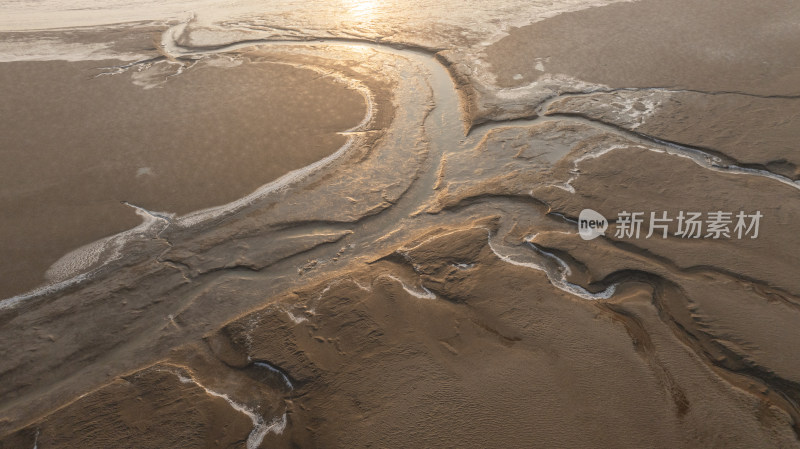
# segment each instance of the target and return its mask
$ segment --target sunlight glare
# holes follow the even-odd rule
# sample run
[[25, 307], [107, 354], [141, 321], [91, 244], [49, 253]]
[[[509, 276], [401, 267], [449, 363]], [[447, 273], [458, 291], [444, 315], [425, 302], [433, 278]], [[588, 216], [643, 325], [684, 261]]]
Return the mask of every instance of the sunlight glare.
[[371, 21], [375, 19], [381, 2], [380, 0], [343, 0], [343, 6], [351, 17], [360, 21]]

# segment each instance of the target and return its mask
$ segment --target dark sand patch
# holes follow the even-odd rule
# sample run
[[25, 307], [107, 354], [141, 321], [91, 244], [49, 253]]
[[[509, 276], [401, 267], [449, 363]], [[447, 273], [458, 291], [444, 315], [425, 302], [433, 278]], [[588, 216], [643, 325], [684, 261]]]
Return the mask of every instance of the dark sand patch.
[[[797, 95], [800, 91], [800, 49], [797, 45], [797, 25], [800, 15], [796, 2], [789, 0], [774, 0], [762, 2], [719, 0], [692, 2], [677, 0], [644, 0], [639, 2], [614, 4], [561, 15], [541, 22], [511, 30], [508, 36], [486, 48], [486, 55], [501, 87], [522, 86], [534, 81], [544, 73], [566, 74], [585, 81], [616, 87], [666, 87], [718, 91], [738, 91], [768, 95]], [[536, 58], [542, 58], [544, 71], [536, 69]]]
[[63, 408], [48, 419], [46, 424], [35, 426], [17, 433], [6, 441], [7, 447], [34, 447], [34, 441], [38, 447], [97, 447], [132, 448], [207, 447], [231, 448], [242, 447], [253, 426], [249, 417], [231, 407], [224, 398], [211, 395], [195, 383], [180, 381], [178, 375], [186, 376], [177, 367], [161, 366], [141, 371], [125, 378], [120, 378]]
[[362, 95], [312, 71], [279, 64], [246, 62], [238, 67], [216, 67], [202, 63], [150, 90], [131, 83], [133, 71], [119, 75], [93, 78], [100, 66], [117, 62], [24, 62], [0, 64], [0, 88], [4, 100], [0, 108], [0, 192], [0, 245], [2, 249], [0, 298], [20, 293], [41, 284], [44, 271], [64, 254], [83, 245], [138, 225], [140, 218], [120, 201], [127, 201], [153, 211], [182, 213], [227, 203], [288, 172], [321, 159], [342, 146], [347, 138], [335, 133], [356, 126], [364, 117], [365, 105]]
[[[797, 143], [800, 139], [800, 99], [772, 98], [761, 98], [736, 94], [709, 95], [695, 92], [662, 92], [621, 91], [613, 93], [601, 93], [568, 97], [551, 104], [546, 113], [579, 115], [680, 144], [703, 148], [729, 157], [739, 164], [768, 170], [796, 180], [800, 177], [800, 153], [797, 149]], [[654, 105], [651, 116], [630, 114], [631, 109], [645, 110], [647, 101]]]

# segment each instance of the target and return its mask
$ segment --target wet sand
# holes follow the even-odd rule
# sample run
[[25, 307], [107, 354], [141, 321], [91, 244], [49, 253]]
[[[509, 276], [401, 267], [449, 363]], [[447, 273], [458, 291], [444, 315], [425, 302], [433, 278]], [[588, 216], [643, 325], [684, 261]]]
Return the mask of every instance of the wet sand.
[[[670, 87], [676, 89], [724, 92], [743, 92], [762, 95], [796, 95], [800, 92], [797, 65], [800, 60], [800, 50], [789, 30], [795, 28], [799, 13], [793, 1], [775, 0], [756, 4], [742, 0], [727, 1], [715, 0], [690, 5], [680, 0], [644, 0], [632, 3], [622, 3], [563, 14], [550, 20], [509, 30], [510, 34], [487, 48], [487, 62], [492, 65], [499, 86], [510, 87], [527, 84], [546, 72], [566, 74], [586, 82], [602, 84], [614, 88]], [[567, 34], [571, 37], [566, 43], [562, 37]]]
[[161, 61], [140, 72], [98, 76], [121, 61], [65, 62], [20, 62], [0, 64], [0, 83], [4, 100], [0, 110], [0, 178], [2, 182], [0, 245], [3, 249], [0, 297], [7, 298], [43, 284], [45, 270], [67, 253], [99, 239], [137, 226], [143, 219], [122, 201], [156, 212], [180, 215], [233, 201], [292, 170], [299, 169], [334, 152], [346, 142], [346, 137], [337, 133], [355, 127], [367, 113], [363, 95], [312, 70], [233, 57], [200, 62], [174, 77], [180, 65]]
[[[432, 9], [429, 28], [410, 29], [408, 21], [369, 23], [385, 15], [381, 8], [326, 30], [326, 20], [301, 9], [279, 18], [244, 15], [223, 23], [210, 20], [169, 24], [161, 36], [159, 51], [173, 60], [212, 65], [206, 73], [240, 70], [213, 62], [233, 56], [318, 67], [356, 82], [369, 91], [373, 114], [334, 163], [309, 168], [304, 176], [226, 208], [165, 220], [154, 231], [131, 238], [121, 247], [121, 256], [66, 288], [0, 304], [0, 412], [0, 447], [300, 447], [605, 447], [609, 448], [800, 447], [800, 358], [793, 349], [800, 341], [799, 237], [800, 185], [797, 181], [797, 35], [792, 24], [796, 10], [788, 2], [734, 3], [642, 0], [601, 6], [577, 2], [559, 13], [531, 14], [528, 23], [499, 6], [494, 14], [436, 16], [443, 8]], [[626, 236], [619, 214], [624, 211], [664, 213], [729, 211], [763, 214], [757, 238], [681, 238], [674, 220], [663, 237]], [[588, 241], [579, 234], [578, 217], [589, 208], [609, 219], [605, 234]], [[116, 77], [133, 76], [143, 64], [136, 64]], [[424, 31], [428, 44], [411, 45]], [[287, 36], [319, 39], [290, 42]], [[767, 70], [755, 63], [768, 56]], [[167, 83], [192, 74], [191, 68]]]

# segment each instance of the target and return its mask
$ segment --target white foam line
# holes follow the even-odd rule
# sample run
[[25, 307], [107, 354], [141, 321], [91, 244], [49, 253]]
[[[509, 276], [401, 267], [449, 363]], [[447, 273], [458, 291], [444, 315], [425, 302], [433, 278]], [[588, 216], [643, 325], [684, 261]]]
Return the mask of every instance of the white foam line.
[[408, 286], [404, 281], [397, 277], [393, 275], [389, 274], [385, 274], [378, 277], [387, 277], [393, 280], [398, 282], [406, 292], [415, 297], [422, 299], [436, 299], [437, 297], [435, 294], [420, 284], [420, 288], [424, 291], [420, 292]]
[[246, 443], [247, 449], [257, 449], [261, 444], [265, 436], [269, 433], [281, 434], [285, 429], [287, 418], [285, 412], [281, 418], [276, 418], [268, 424], [265, 423], [263, 417], [248, 407], [231, 400], [228, 395], [211, 390], [206, 387], [193, 378], [184, 376], [176, 371], [175, 374], [182, 383], [191, 383], [203, 389], [207, 394], [224, 399], [234, 409], [248, 416], [253, 423], [254, 428], [249, 435]]
[[39, 61], [67, 61], [72, 62], [109, 60], [134, 61], [148, 58], [143, 54], [119, 52], [114, 50], [106, 43], [73, 43], [65, 42], [57, 38], [25, 39], [16, 39], [10, 38], [0, 42], [0, 62]]
[[722, 161], [719, 157], [711, 155], [699, 150], [688, 148], [658, 139], [653, 138], [654, 141], [668, 148], [667, 150], [661, 150], [650, 148], [648, 150], [689, 158], [699, 165], [710, 170], [725, 173], [729, 173], [739, 175], [751, 175], [769, 178], [800, 190], [800, 181], [795, 181], [789, 178], [764, 170], [741, 167], [734, 165], [729, 165], [725, 166], [721, 165]]
[[533, 269], [547, 273], [547, 271], [544, 266], [532, 262], [528, 262], [518, 261], [513, 259], [508, 256], [501, 254], [494, 246], [491, 241], [491, 235], [489, 235], [488, 244], [491, 251], [500, 259], [505, 262], [513, 265], [520, 266]]
[[155, 220], [162, 220], [168, 223], [174, 216], [174, 214], [165, 212], [154, 212], [131, 203], [126, 201], [122, 201], [122, 205], [123, 204], [132, 208], [136, 210], [139, 215], [145, 217], [151, 217]]
[[358, 282], [357, 280], [353, 279], [348, 279], [351, 281], [360, 289], [364, 291], [371, 292], [372, 290], [371, 286], [365, 286]]
[[[44, 295], [56, 292], [89, 279], [107, 264], [116, 260], [122, 256], [121, 249], [127, 242], [148, 234], [156, 234], [164, 229], [169, 223], [169, 216], [165, 214], [154, 213], [142, 208], [125, 203], [135, 209], [136, 213], [143, 218], [142, 223], [136, 227], [109, 237], [90, 243], [67, 254], [52, 265], [47, 272], [47, 276], [59, 280], [22, 294], [11, 297], [0, 301], [0, 310], [16, 307], [21, 302]], [[105, 259], [99, 267], [81, 274], [80, 271], [98, 263], [101, 255], [105, 255]]]
[[194, 11], [190, 11], [187, 18], [176, 25], [170, 27], [162, 33], [161, 46], [167, 54], [170, 54], [169, 48], [176, 46], [174, 44], [186, 30], [190, 23], [196, 19], [196, 15]]
[[[314, 314], [316, 309], [316, 305], [321, 301], [325, 294], [335, 286], [347, 282], [351, 282], [356, 285], [360, 289], [368, 292], [372, 291], [371, 287], [364, 286], [354, 279], [350, 278], [344, 278], [335, 280], [327, 285], [315, 298], [309, 301], [312, 305], [307, 308], [307, 312]], [[297, 324], [308, 321], [306, 317], [297, 317], [287, 309], [283, 308], [281, 309], [288, 315], [291, 320]]]
[[287, 414], [285, 413], [279, 418], [274, 418], [266, 428], [265, 431], [265, 435], [271, 432], [277, 434], [282, 434], [287, 424]]
[[[331, 72], [319, 67], [283, 62], [282, 64], [314, 71], [324, 76], [336, 74], [332, 79], [346, 84], [349, 89], [355, 90], [361, 94], [366, 104], [366, 113], [360, 123], [341, 133], [347, 137], [346, 143], [334, 153], [309, 165], [289, 172], [277, 179], [260, 187], [250, 194], [227, 204], [192, 212], [177, 219], [174, 223], [181, 227], [188, 227], [209, 220], [233, 213], [272, 193], [283, 190], [333, 162], [348, 152], [360, 138], [359, 131], [364, 131], [373, 118], [376, 107], [372, 92], [361, 82], [337, 72]], [[288, 45], [303, 46], [304, 42], [273, 42], [232, 44], [218, 50], [200, 51], [185, 50], [177, 43], [187, 27], [195, 18], [194, 13], [189, 19], [166, 30], [162, 35], [161, 45], [166, 55], [176, 57], [215, 55], [240, 49], [259, 46], [284, 46]], [[322, 41], [324, 45], [360, 50], [366, 48], [376, 51], [384, 51], [374, 45]]]
[[[689, 159], [699, 166], [712, 171], [737, 175], [749, 175], [763, 177], [777, 181], [796, 189], [800, 190], [800, 180], [796, 180], [764, 170], [742, 167], [735, 165], [723, 165], [723, 160], [718, 156], [696, 149], [669, 142], [650, 136], [639, 135], [638, 140], [646, 142], [646, 144], [616, 144], [606, 148], [586, 153], [574, 160], [570, 178], [566, 182], [549, 184], [549, 186], [561, 189], [574, 194], [575, 190], [571, 183], [577, 179], [580, 173], [578, 164], [586, 160], [600, 157], [614, 150], [626, 148], [637, 148], [657, 153]], [[495, 128], [505, 128], [528, 127], [535, 121], [569, 120], [569, 118], [544, 117], [539, 119], [523, 120], [525, 124], [519, 123], [499, 123], [487, 128], [487, 132]], [[546, 110], [548, 105], [559, 97], [555, 97], [542, 104]], [[598, 127], [609, 126], [603, 123], [592, 123], [591, 126]], [[653, 142], [666, 148], [657, 148], [652, 146]], [[619, 133], [616, 129], [613, 133]]]
[[291, 390], [295, 390], [291, 382], [285, 374], [280, 370], [276, 368], [268, 363], [262, 362], [255, 362], [254, 365], [265, 368], [274, 373], [279, 375], [290, 389]]
[[305, 167], [289, 172], [276, 180], [264, 185], [249, 195], [224, 205], [201, 210], [180, 217], [175, 221], [176, 225], [186, 228], [225, 215], [233, 213], [272, 193], [285, 189], [295, 183], [300, 181], [344, 155], [350, 149], [357, 138], [349, 136], [347, 142], [338, 150], [334, 153]]
[[[340, 75], [334, 79], [346, 84], [348, 88], [359, 92], [365, 100], [366, 112], [364, 117], [359, 124], [341, 133], [348, 138], [345, 144], [332, 154], [307, 166], [291, 171], [277, 179], [260, 187], [249, 195], [226, 204], [196, 211], [180, 217], [175, 220], [175, 224], [181, 227], [190, 227], [202, 222], [233, 213], [272, 193], [283, 190], [325, 167], [346, 154], [362, 137], [358, 132], [365, 130], [374, 117], [375, 105], [372, 92], [361, 82]], [[295, 67], [300, 67], [320, 73], [324, 73], [322, 69], [311, 66], [301, 65], [301, 66], [285, 63], [283, 64]], [[351, 43], [342, 47], [353, 46]]]
[[[623, 148], [629, 148], [629, 145], [613, 145], [598, 151], [587, 153], [577, 158], [573, 162], [573, 169], [570, 171], [571, 175], [569, 179], [565, 182], [560, 184], [553, 184], [553, 186], [567, 191], [574, 194], [576, 192], [571, 183], [578, 178], [579, 174], [578, 164], [588, 159], [594, 159], [602, 156], [612, 151]], [[634, 147], [645, 149], [649, 149], [640, 145], [636, 145]]]
[[296, 324], [300, 324], [301, 323], [309, 321], [306, 317], [302, 316], [298, 316], [296, 315], [288, 309], [284, 308], [281, 308], [282, 311], [286, 313], [289, 318]]
[[33, 298], [56, 292], [75, 284], [79, 283], [89, 278], [92, 272], [88, 272], [77, 276], [62, 282], [51, 284], [37, 288], [29, 292], [5, 299], [0, 302], [0, 310], [14, 308], [21, 302]]
[[[309, 165], [292, 171], [271, 182], [266, 184], [244, 197], [227, 204], [197, 211], [175, 218], [173, 214], [153, 212], [129, 203], [123, 203], [133, 208], [145, 219], [141, 225], [113, 236], [93, 242], [66, 255], [53, 265], [60, 265], [68, 259], [71, 263], [82, 258], [88, 260], [86, 249], [96, 255], [112, 248], [112, 254], [101, 265], [105, 265], [121, 257], [120, 251], [125, 243], [150, 230], [161, 220], [168, 225], [174, 225], [186, 228], [225, 215], [232, 214], [255, 201], [272, 193], [282, 190], [316, 172], [343, 156], [362, 138], [356, 134], [348, 134], [346, 143], [334, 153]], [[71, 270], [74, 276], [59, 282], [49, 284], [10, 298], [0, 300], [0, 310], [16, 307], [20, 302], [33, 298], [53, 293], [91, 278], [101, 267], [86, 273], [79, 273], [80, 270]], [[374, 117], [375, 105], [372, 93], [368, 88], [357, 80], [342, 77], [335, 79], [347, 83], [348, 87], [359, 92], [364, 97], [367, 108], [365, 116], [359, 124], [345, 131], [346, 134], [365, 129]], [[326, 43], [338, 47], [362, 47], [362, 45], [335, 43]], [[287, 312], [294, 322], [303, 322], [305, 318], [298, 318]], [[322, 73], [322, 69], [310, 66], [301, 67]], [[80, 265], [84, 268], [95, 263], [96, 259], [89, 263]], [[363, 45], [363, 47], [374, 49], [371, 45]], [[291, 45], [303, 45], [302, 41]], [[276, 45], [289, 45], [282, 42]], [[209, 55], [217, 54], [209, 51]]]
[[533, 237], [529, 237], [524, 240], [536, 251], [556, 261], [561, 268], [559, 271], [560, 275], [557, 279], [559, 286], [563, 290], [570, 292], [585, 299], [593, 300], [610, 298], [615, 292], [616, 288], [616, 284], [611, 285], [604, 291], [597, 293], [592, 293], [578, 285], [567, 281], [567, 277], [572, 273], [567, 263], [554, 254], [543, 250], [537, 247], [532, 241]]
[[553, 187], [560, 188], [574, 194], [575, 190], [571, 184], [579, 175], [578, 164], [586, 160], [600, 157], [614, 150], [625, 148], [638, 148], [657, 153], [689, 159], [699, 166], [712, 171], [737, 175], [750, 175], [768, 178], [782, 183], [796, 189], [800, 189], [800, 181], [795, 181], [789, 178], [764, 170], [741, 167], [734, 165], [722, 165], [722, 158], [707, 153], [654, 138], [651, 139], [666, 148], [664, 149], [641, 145], [615, 145], [596, 151], [587, 153], [574, 160], [570, 178], [566, 182], [559, 184], [553, 184]]
[[580, 286], [567, 281], [567, 277], [572, 272], [564, 261], [552, 254], [541, 250], [531, 243], [529, 237], [524, 240], [535, 250], [540, 253], [555, 260], [561, 268], [557, 275], [542, 265], [530, 262], [524, 262], [515, 260], [508, 256], [501, 254], [494, 246], [491, 241], [491, 234], [489, 234], [488, 245], [491, 250], [498, 258], [507, 263], [537, 270], [543, 272], [553, 286], [574, 296], [591, 301], [610, 298], [615, 292], [616, 288], [616, 284], [610, 286], [604, 291], [597, 293], [592, 293]]
[[[602, 292], [596, 293], [592, 293], [574, 283], [568, 282], [566, 278], [572, 273], [569, 266], [562, 260], [553, 254], [541, 250], [535, 247], [531, 242], [533, 235], [525, 239], [528, 244], [538, 252], [543, 254], [555, 260], [561, 268], [557, 276], [542, 265], [530, 262], [517, 261], [508, 256], [501, 254], [494, 246], [491, 241], [491, 231], [485, 229], [487, 233], [488, 245], [491, 250], [498, 258], [507, 263], [537, 270], [545, 273], [552, 285], [566, 292], [584, 299], [589, 300], [607, 299], [613, 296], [616, 289], [616, 285], [612, 285]], [[404, 289], [411, 294], [418, 297], [426, 297], [418, 292], [411, 291], [402, 280], [392, 275], [384, 275], [401, 283]], [[415, 248], [441, 236], [434, 236], [415, 246]], [[424, 287], [422, 287], [424, 290], [435, 298], [434, 294]], [[443, 235], [448, 235], [458, 231], [453, 231]], [[606, 150], [609, 151], [613, 150], [613, 148]]]

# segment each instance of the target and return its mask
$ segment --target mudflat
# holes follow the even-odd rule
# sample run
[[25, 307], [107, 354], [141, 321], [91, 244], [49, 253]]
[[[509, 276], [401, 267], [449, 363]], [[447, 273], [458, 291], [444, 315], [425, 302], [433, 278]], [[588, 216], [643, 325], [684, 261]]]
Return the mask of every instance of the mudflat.
[[[282, 133], [329, 145], [295, 176], [220, 207], [198, 211], [140, 185], [127, 199], [146, 221], [117, 244], [116, 253], [50, 289], [0, 302], [0, 447], [241, 448], [421, 447], [800, 448], [800, 312], [800, 190], [797, 143], [800, 117], [798, 9], [789, 1], [586, 0], [462, 2], [238, 2], [229, 13], [202, 2], [190, 18], [174, 16], [179, 2], [153, 8], [153, 22], [115, 24], [124, 10], [83, 0], [70, 0], [93, 14], [80, 18], [81, 29], [9, 33], [22, 51], [2, 53], [9, 67], [52, 67], [88, 83], [109, 83], [106, 93], [153, 99], [147, 108], [90, 120], [109, 140], [127, 138], [134, 155], [146, 123], [155, 127], [180, 158], [126, 165], [118, 173], [148, 187], [161, 181], [193, 198], [200, 183], [219, 193], [218, 163], [231, 178], [264, 168], [234, 165], [226, 156], [250, 144], [268, 114]], [[239, 102], [264, 106], [245, 94], [269, 72], [301, 90], [297, 97], [283, 91], [263, 94], [292, 103], [285, 114], [277, 102], [238, 125]], [[236, 84], [222, 121], [204, 116], [221, 97], [194, 89], [202, 76], [208, 89]], [[109, 52], [125, 62], [97, 79], [82, 76], [107, 61]], [[205, 167], [182, 182], [159, 178], [165, 170]], [[53, 23], [55, 18], [19, 9], [20, 23]], [[154, 110], [174, 126], [158, 127], [150, 117]], [[202, 127], [173, 141], [175, 128]], [[30, 152], [23, 135], [17, 134], [9, 141]], [[202, 146], [207, 159], [183, 157]], [[53, 62], [61, 52], [80, 62]], [[81, 104], [109, 104], [105, 96]], [[279, 164], [291, 151], [263, 163]], [[169, 114], [188, 108], [180, 120]]]
[[338, 150], [347, 138], [337, 133], [354, 127], [366, 116], [365, 98], [358, 92], [316, 72], [279, 63], [256, 62], [240, 58], [199, 62], [175, 77], [180, 63], [161, 62], [145, 70], [117, 75], [111, 74], [120, 61], [62, 62], [0, 62], [0, 88], [4, 100], [0, 108], [0, 209], [0, 245], [2, 249], [0, 296], [6, 298], [44, 284], [46, 269], [67, 253], [91, 242], [137, 226], [142, 220], [127, 203], [155, 212], [178, 215], [234, 201], [288, 172], [310, 164]]

